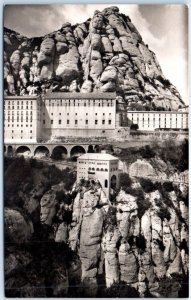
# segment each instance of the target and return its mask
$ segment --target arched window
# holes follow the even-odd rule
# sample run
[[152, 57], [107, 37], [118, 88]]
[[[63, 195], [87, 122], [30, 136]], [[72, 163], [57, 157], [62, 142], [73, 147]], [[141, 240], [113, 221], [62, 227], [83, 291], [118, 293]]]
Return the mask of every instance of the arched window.
[[106, 178], [105, 183], [105, 188], [109, 187], [108, 186], [108, 180]]
[[106, 171], [108, 171], [107, 167], [105, 170]]
[[96, 171], [99, 171], [101, 169], [97, 168]]
[[102, 167], [101, 170], [102, 171], [104, 171]]
[[96, 168], [92, 168], [93, 172], [95, 169]]

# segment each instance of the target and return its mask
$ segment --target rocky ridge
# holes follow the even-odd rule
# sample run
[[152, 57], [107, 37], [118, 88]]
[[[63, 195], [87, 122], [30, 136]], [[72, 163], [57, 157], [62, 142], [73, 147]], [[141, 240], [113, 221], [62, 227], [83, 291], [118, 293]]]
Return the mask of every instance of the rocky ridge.
[[80, 24], [72, 25], [68, 23], [63, 24], [60, 30], [53, 32], [42, 37], [27, 38], [9, 29], [4, 28], [4, 79], [5, 93], [10, 95], [19, 94], [19, 95], [44, 93], [49, 90], [56, 91], [85, 92], [111, 92], [116, 91], [118, 95], [122, 96], [129, 108], [155, 109], [162, 108], [166, 110], [176, 110], [184, 104], [177, 90], [164, 76], [155, 54], [150, 50], [133, 24], [128, 16], [120, 13], [118, 7], [110, 7], [101, 11], [95, 11], [93, 17], [85, 22]]
[[[96, 296], [99, 291], [98, 277], [101, 277], [107, 288], [111, 288], [114, 284], [121, 283], [134, 289], [141, 298], [149, 294], [152, 297], [162, 297], [167, 295], [161, 289], [160, 282], [165, 278], [174, 281], [174, 276], [180, 276], [188, 274], [188, 210], [181, 198], [186, 196], [187, 190], [178, 185], [176, 189], [180, 192], [168, 191], [168, 202], [157, 188], [149, 192], [140, 191], [140, 183], [135, 181], [130, 184], [129, 190], [122, 188], [117, 195], [115, 200], [112, 204], [105, 196], [99, 182], [84, 182], [78, 185], [74, 185], [73, 189], [69, 192], [70, 201], [66, 201], [66, 193], [63, 199], [58, 201], [55, 193], [64, 189], [62, 184], [57, 185], [39, 195], [36, 189], [30, 192], [32, 199], [38, 199], [38, 208], [29, 204], [31, 199], [25, 200], [25, 207], [30, 221], [26, 221], [26, 217], [16, 210], [7, 208], [5, 212], [5, 224], [8, 239], [20, 244], [30, 241], [36, 222], [34, 217], [37, 213], [42, 227], [48, 228], [47, 242], [65, 245], [78, 256], [77, 260], [72, 261], [69, 268], [65, 261], [57, 261], [57, 256], [55, 250], [50, 253], [43, 253], [51, 260], [51, 274], [55, 272], [52, 296], [58, 296], [68, 295], [71, 278], [76, 282], [76, 290], [82, 282], [84, 295], [91, 297]], [[18, 271], [23, 268], [30, 268], [32, 261], [30, 253], [25, 250], [24, 254], [20, 249], [14, 251], [9, 249], [6, 259], [6, 273], [7, 286], [14, 288], [15, 283], [12, 276], [18, 275]], [[179, 282], [175, 280], [175, 284], [168, 292], [168, 297], [178, 297]], [[19, 283], [25, 296], [29, 296], [27, 287], [31, 285], [31, 277], [27, 275], [29, 282]], [[22, 264], [19, 258], [22, 254], [24, 258]], [[61, 251], [59, 255], [66, 253], [66, 249]], [[45, 288], [41, 294], [47, 295]], [[33, 295], [42, 295], [35, 291]], [[68, 212], [71, 217], [68, 219]], [[33, 282], [34, 286], [38, 283]]]

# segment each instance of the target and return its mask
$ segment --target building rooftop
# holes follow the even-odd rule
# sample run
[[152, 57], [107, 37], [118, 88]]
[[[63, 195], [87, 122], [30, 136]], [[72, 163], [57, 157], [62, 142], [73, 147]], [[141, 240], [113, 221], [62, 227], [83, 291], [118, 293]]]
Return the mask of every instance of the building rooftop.
[[37, 95], [25, 95], [21, 96], [15, 95], [10, 96], [6, 95], [8, 96], [4, 96], [4, 100], [24, 100], [33, 99], [37, 99], [41, 96]]
[[74, 92], [76, 93], [62, 92], [48, 92], [44, 95], [44, 99], [91, 99], [115, 99], [116, 97], [116, 93], [111, 93], [107, 92], [103, 93], [97, 92], [96, 94], [95, 92], [89, 93], [80, 93]]
[[78, 159], [93, 160], [103, 160], [107, 161], [114, 160], [118, 160], [118, 158], [111, 155], [107, 153], [87, 153], [85, 154], [84, 154], [79, 157], [78, 158]]

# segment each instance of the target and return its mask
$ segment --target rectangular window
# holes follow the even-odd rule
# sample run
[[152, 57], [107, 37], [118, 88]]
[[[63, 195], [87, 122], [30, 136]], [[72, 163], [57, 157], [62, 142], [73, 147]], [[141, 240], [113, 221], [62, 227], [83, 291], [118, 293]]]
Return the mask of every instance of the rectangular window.
[[75, 120], [75, 125], [79, 124], [78, 123], [78, 120]]
[[102, 120], [102, 124], [105, 124], [105, 120]]
[[86, 126], [88, 124], [88, 120], [86, 120], [85, 124], [86, 122]]
[[45, 120], [43, 120], [43, 124], [45, 124]]
[[61, 120], [59, 120], [59, 124], [61, 124]]
[[51, 124], [53, 124], [53, 120], [51, 120]]
[[67, 120], [67, 124], [69, 124], [69, 120]]
[[95, 125], [99, 124], [98, 123], [98, 120], [95, 120]]
[[111, 125], [111, 120], [108, 120], [108, 124]]

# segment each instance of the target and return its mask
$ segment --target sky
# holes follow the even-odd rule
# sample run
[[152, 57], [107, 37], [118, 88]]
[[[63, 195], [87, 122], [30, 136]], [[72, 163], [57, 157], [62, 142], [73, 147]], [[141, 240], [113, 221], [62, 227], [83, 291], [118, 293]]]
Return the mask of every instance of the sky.
[[144, 42], [149, 45], [150, 50], [154, 51], [164, 74], [178, 90], [181, 95], [184, 102], [188, 104], [188, 9], [186, 5], [180, 4], [141, 5], [129, 4], [56, 4], [50, 5], [6, 5], [4, 11], [4, 26], [14, 30], [27, 37], [41, 36], [56, 30], [60, 29], [63, 23], [68, 22], [72, 24], [81, 23], [92, 17], [95, 10], [102, 10], [107, 7], [111, 6], [118, 6], [121, 13], [127, 14], [142, 36]]

